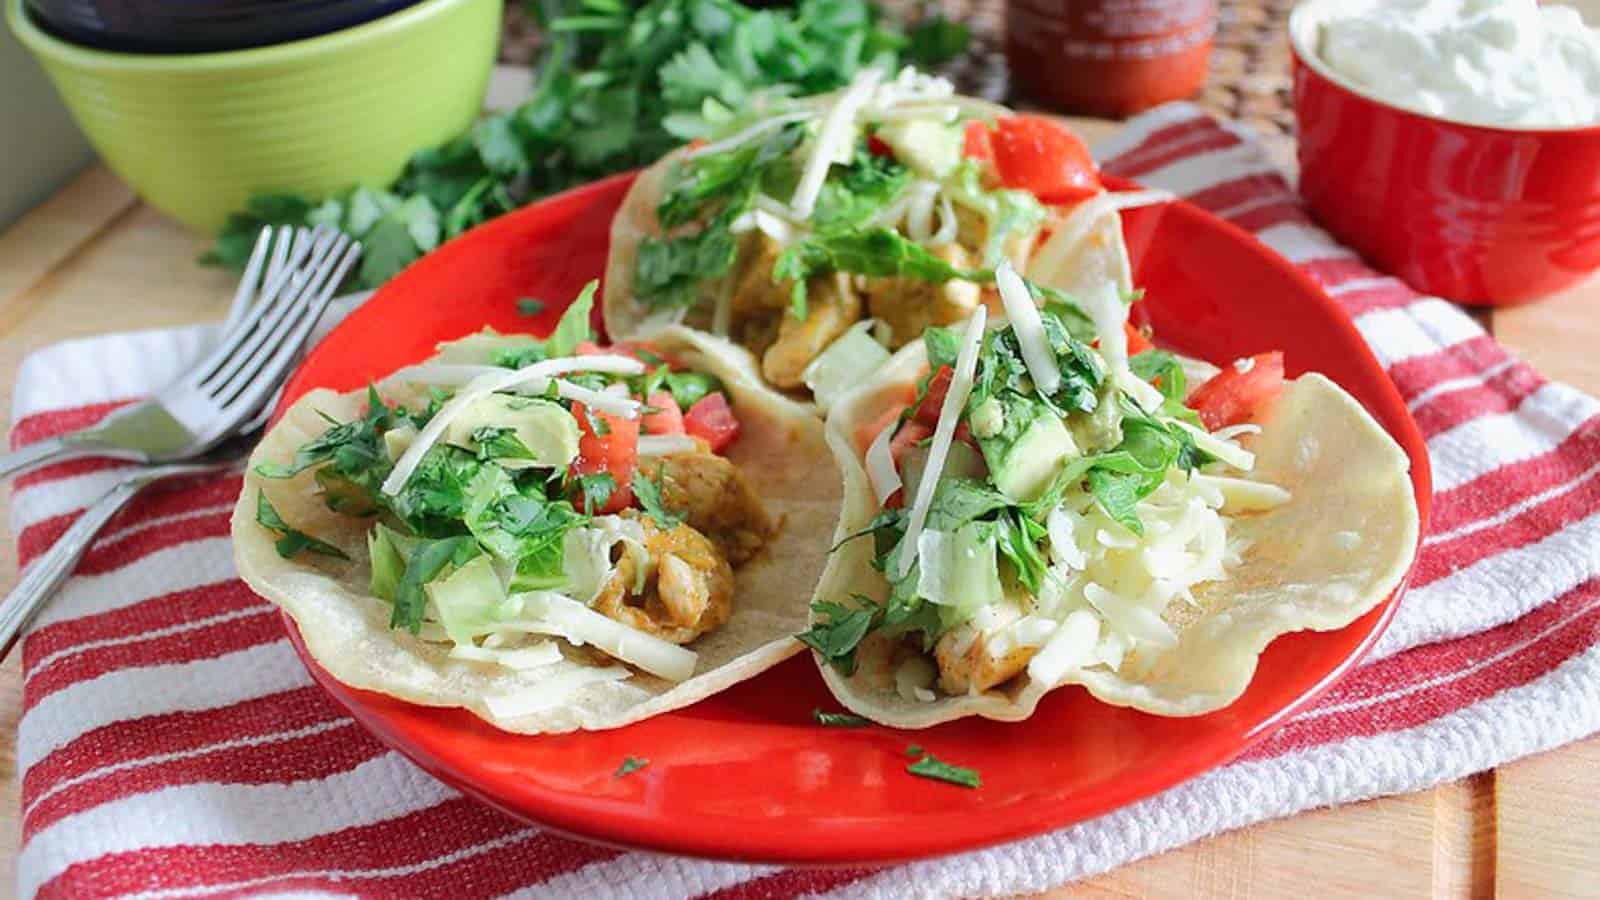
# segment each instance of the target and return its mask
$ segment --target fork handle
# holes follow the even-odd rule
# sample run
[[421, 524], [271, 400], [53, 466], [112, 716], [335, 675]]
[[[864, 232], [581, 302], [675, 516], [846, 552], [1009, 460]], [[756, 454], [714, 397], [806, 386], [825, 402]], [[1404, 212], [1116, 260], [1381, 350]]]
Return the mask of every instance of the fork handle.
[[87, 456], [96, 452], [95, 446], [77, 434], [60, 437], [52, 437], [26, 445], [20, 449], [0, 456], [0, 479], [8, 478], [47, 463]]
[[82, 513], [79, 517], [47, 551], [35, 561], [8, 596], [0, 604], [0, 661], [8, 656], [21, 634], [47, 600], [73, 570], [94, 538], [105, 525], [147, 482], [147, 478], [135, 477], [120, 482]]

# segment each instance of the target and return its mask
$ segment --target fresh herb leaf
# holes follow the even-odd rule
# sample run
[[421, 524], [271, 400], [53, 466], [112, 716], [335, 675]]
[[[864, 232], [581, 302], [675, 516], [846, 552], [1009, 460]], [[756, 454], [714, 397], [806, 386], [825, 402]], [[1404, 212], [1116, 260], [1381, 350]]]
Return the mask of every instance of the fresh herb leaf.
[[650, 761], [648, 759], [630, 756], [626, 756], [614, 774], [613, 778], [621, 778], [647, 767]]
[[831, 712], [819, 708], [813, 710], [812, 716], [816, 723], [825, 727], [855, 728], [867, 726], [871, 724], [869, 720], [855, 714]]
[[490, 461], [499, 459], [522, 460], [534, 459], [535, 455], [517, 435], [515, 428], [485, 426], [477, 429], [469, 436], [476, 448], [477, 456], [480, 461]]
[[852, 599], [857, 605], [853, 607], [830, 601], [817, 601], [812, 603], [812, 610], [828, 620], [818, 622], [796, 637], [811, 647], [829, 664], [846, 676], [854, 674], [856, 666], [855, 652], [859, 644], [878, 622], [882, 610], [869, 599], [855, 594]]
[[204, 262], [242, 270], [262, 226], [332, 224], [364, 241], [368, 250], [348, 289], [374, 288], [441, 241], [544, 196], [658, 159], [686, 139], [706, 136], [745, 116], [761, 95], [822, 92], [843, 86], [866, 64], [875, 63], [895, 72], [900, 52], [926, 66], [963, 45], [960, 27], [930, 19], [909, 38], [888, 26], [870, 0], [804, 0], [788, 9], [753, 9], [729, 0], [535, 0], [529, 4], [546, 37], [529, 98], [515, 109], [483, 118], [467, 134], [413, 155], [399, 178], [384, 191], [362, 189], [316, 198], [294, 193], [258, 194], [230, 218]]
[[970, 39], [970, 30], [965, 24], [948, 20], [942, 13], [935, 11], [909, 30], [904, 55], [908, 61], [920, 66], [929, 67], [957, 56], [964, 51]]
[[711, 374], [696, 372], [669, 372], [664, 379], [665, 385], [680, 408], [685, 411], [709, 394], [723, 391], [724, 387], [720, 379]]
[[1183, 404], [1187, 393], [1187, 380], [1183, 367], [1176, 357], [1166, 351], [1151, 349], [1135, 355], [1129, 359], [1130, 368], [1136, 376], [1156, 386], [1165, 400], [1160, 411], [1162, 415], [1197, 423], [1198, 415]]
[[442, 574], [447, 567], [458, 567], [481, 553], [476, 541], [470, 535], [437, 540], [425, 541], [418, 544], [411, 554], [396, 590], [390, 624], [390, 628], [404, 628], [414, 634], [419, 632], [423, 620], [427, 600], [424, 586]]
[[873, 227], [818, 233], [796, 242], [781, 253], [774, 267], [773, 278], [777, 282], [792, 281], [793, 302], [798, 312], [803, 312], [807, 279], [816, 274], [835, 271], [878, 277], [906, 277], [940, 283], [954, 279], [987, 282], [993, 279], [992, 271], [959, 269], [917, 243], [889, 228]]
[[609, 473], [580, 474], [577, 479], [583, 499], [583, 508], [586, 515], [594, 515], [596, 510], [602, 509], [609, 501], [617, 486], [615, 478]]
[[930, 373], [936, 372], [943, 367], [953, 367], [958, 355], [961, 344], [961, 338], [952, 327], [934, 326], [923, 331], [923, 339], [930, 366]]
[[544, 312], [546, 305], [543, 301], [529, 297], [521, 297], [516, 302], [516, 307], [519, 314], [526, 317], [536, 317]]
[[921, 755], [925, 752], [921, 745], [913, 743], [913, 744], [908, 745], [904, 752], [907, 757], [916, 757]]
[[272, 505], [264, 492], [258, 492], [256, 520], [262, 527], [279, 535], [274, 547], [284, 559], [291, 559], [303, 551], [343, 559], [349, 558], [344, 552], [331, 544], [313, 537], [288, 525]]
[[591, 280], [584, 287], [578, 296], [563, 313], [556, 327], [543, 343], [544, 352], [549, 359], [574, 355], [579, 343], [594, 340], [594, 334], [591, 323], [595, 293], [598, 287], [598, 280]]
[[657, 466], [654, 481], [640, 469], [635, 475], [632, 485], [635, 496], [638, 500], [642, 511], [656, 521], [662, 529], [673, 529], [684, 521], [684, 516], [665, 507], [663, 503], [662, 493], [665, 476], [665, 466]]
[[817, 199], [812, 221], [818, 230], [850, 229], [863, 225], [892, 202], [910, 181], [910, 170], [890, 158], [858, 149], [850, 164], [834, 171], [826, 181]]
[[975, 789], [981, 786], [981, 776], [977, 770], [970, 768], [953, 765], [939, 760], [930, 754], [923, 753], [921, 757], [906, 768], [909, 773], [928, 779], [942, 781], [971, 789]]

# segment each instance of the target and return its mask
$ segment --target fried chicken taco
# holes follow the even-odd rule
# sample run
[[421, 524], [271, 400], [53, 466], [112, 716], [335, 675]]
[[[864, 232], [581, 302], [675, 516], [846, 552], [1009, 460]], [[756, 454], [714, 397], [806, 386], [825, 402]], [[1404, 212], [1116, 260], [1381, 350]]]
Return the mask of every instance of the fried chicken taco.
[[232, 524], [239, 573], [254, 589], [290, 614], [316, 662], [343, 683], [425, 705], [464, 707], [505, 731], [529, 733], [615, 727], [693, 702], [769, 668], [797, 651], [811, 588], [823, 568], [840, 497], [838, 478], [812, 464], [826, 454], [822, 425], [806, 408], [765, 388], [743, 350], [684, 328], [663, 329], [648, 342], [598, 348], [588, 331], [593, 284], [546, 339], [486, 332], [440, 346], [438, 355], [359, 392], [311, 391], [292, 406], [254, 452]]
[[614, 220], [603, 311], [608, 333], [624, 337], [646, 334], [665, 323], [682, 322], [726, 337], [757, 355], [765, 381], [783, 390], [810, 392], [823, 407], [929, 328], [965, 321], [979, 305], [998, 303], [993, 271], [1003, 259], [1043, 290], [1132, 290], [1116, 210], [1160, 199], [1158, 192], [1107, 192], [1083, 143], [1056, 122], [954, 94], [950, 83], [907, 70], [891, 80], [869, 68], [841, 92], [755, 104], [757, 112], [713, 125], [709, 141], [671, 154], [639, 175]]
[[845, 478], [845, 500], [833, 556], [818, 588], [807, 641], [836, 697], [856, 714], [896, 727], [924, 727], [973, 714], [1003, 721], [1027, 718], [1045, 692], [1076, 683], [1104, 702], [1168, 716], [1198, 715], [1227, 706], [1246, 690], [1264, 646], [1287, 631], [1340, 629], [1377, 605], [1399, 584], [1414, 557], [1419, 526], [1405, 452], [1351, 396], [1317, 373], [1285, 381], [1282, 355], [1270, 352], [1217, 369], [1155, 349], [1124, 318], [1102, 316], [1101, 329], [1083, 329], [1083, 314], [1055, 301], [1038, 305], [1021, 279], [1002, 267], [999, 286], [1009, 322], [998, 324], [980, 307], [964, 324], [931, 330], [896, 354], [872, 380], [837, 400], [827, 420], [827, 438]]

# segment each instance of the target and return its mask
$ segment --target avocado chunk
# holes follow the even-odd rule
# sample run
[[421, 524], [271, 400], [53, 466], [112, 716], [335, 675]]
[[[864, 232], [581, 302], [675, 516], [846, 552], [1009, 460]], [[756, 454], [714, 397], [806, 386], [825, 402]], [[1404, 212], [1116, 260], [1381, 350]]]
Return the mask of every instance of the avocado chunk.
[[569, 411], [553, 401], [495, 393], [473, 402], [449, 424], [445, 439], [448, 443], [472, 450], [480, 450], [480, 440], [495, 432], [508, 433], [527, 452], [496, 456], [496, 461], [508, 469], [532, 467], [563, 468], [572, 462], [578, 454], [579, 430], [576, 420]]
[[[962, 442], [956, 441], [951, 443], [940, 478], [955, 478], [981, 479], [986, 471], [985, 463], [979, 452]], [[906, 451], [901, 465], [904, 493], [907, 504], [917, 493], [926, 467], [929, 451], [928, 446], [913, 446]]]
[[1025, 503], [1036, 499], [1051, 483], [1061, 466], [1079, 452], [1076, 443], [1060, 419], [1049, 413], [1036, 416], [1023, 432], [1002, 451], [997, 465], [991, 455], [992, 480], [1001, 493], [1014, 502]]
[[952, 173], [961, 162], [963, 137], [961, 130], [952, 125], [926, 119], [910, 119], [884, 123], [875, 135], [890, 147], [898, 161], [925, 177], [941, 179]]

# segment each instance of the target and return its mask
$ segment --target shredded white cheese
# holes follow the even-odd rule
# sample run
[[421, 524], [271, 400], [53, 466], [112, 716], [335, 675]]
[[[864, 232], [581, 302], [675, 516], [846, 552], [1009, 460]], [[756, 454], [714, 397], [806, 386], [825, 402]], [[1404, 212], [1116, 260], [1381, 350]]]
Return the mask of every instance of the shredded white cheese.
[[641, 435], [637, 444], [637, 452], [640, 457], [657, 457], [680, 453], [694, 452], [699, 446], [691, 436], [672, 434], [670, 435]]
[[1036, 683], [1047, 688], [1056, 686], [1069, 671], [1094, 663], [1094, 653], [1100, 633], [1100, 620], [1093, 612], [1079, 608], [1068, 614], [1039, 651], [1028, 663], [1027, 670], [1029, 678]]
[[613, 657], [670, 681], [680, 682], [692, 677], [698, 656], [695, 652], [614, 620], [564, 595], [549, 591], [534, 591], [523, 595], [523, 614], [529, 618], [513, 623], [532, 632], [554, 634], [577, 644], [590, 644]]
[[1029, 290], [1009, 261], [1003, 259], [995, 271], [995, 279], [1005, 312], [1017, 338], [1023, 359], [1036, 388], [1044, 395], [1053, 395], [1059, 388], [1061, 379], [1059, 369], [1043, 328], [1042, 320]]
[[[639, 361], [619, 355], [595, 355], [579, 357], [565, 357], [541, 361], [516, 370], [498, 369], [474, 378], [445, 403], [401, 456], [380, 489], [392, 497], [400, 492], [427, 451], [441, 438], [452, 421], [477, 400], [490, 394], [526, 384], [543, 385], [556, 375], [582, 371], [592, 371], [631, 375], [641, 374], [645, 368]], [[637, 404], [633, 404], [633, 412], [637, 415]]]
[[1167, 419], [1168, 424], [1174, 424], [1188, 432], [1199, 449], [1227, 465], [1243, 471], [1250, 471], [1254, 465], [1254, 454], [1230, 441], [1220, 439], [1201, 428], [1178, 419]]
[[855, 118], [883, 78], [883, 70], [873, 67], [862, 71], [842, 93], [825, 115], [790, 202], [792, 213], [798, 220], [810, 220], [830, 167], [839, 156], [841, 149], [854, 135]]
[[892, 457], [891, 444], [894, 435], [900, 423], [898, 419], [892, 419], [873, 440], [865, 455], [865, 464], [869, 481], [880, 507], [896, 492], [902, 488], [903, 484]]
[[686, 153], [684, 159], [691, 160], [700, 157], [719, 153], [739, 147], [757, 137], [791, 123], [805, 121], [815, 117], [816, 113], [806, 108], [787, 112], [764, 119], [730, 136], [715, 142], [707, 144]]
[[[929, 450], [929, 454], [911, 511], [904, 540], [906, 547], [914, 547], [925, 524], [936, 486], [941, 476], [960, 415], [973, 386], [976, 365], [987, 319], [987, 309], [979, 304], [967, 322], [950, 385], [944, 400]], [[897, 580], [906, 576], [914, 557], [912, 553], [902, 553], [898, 560]]]

